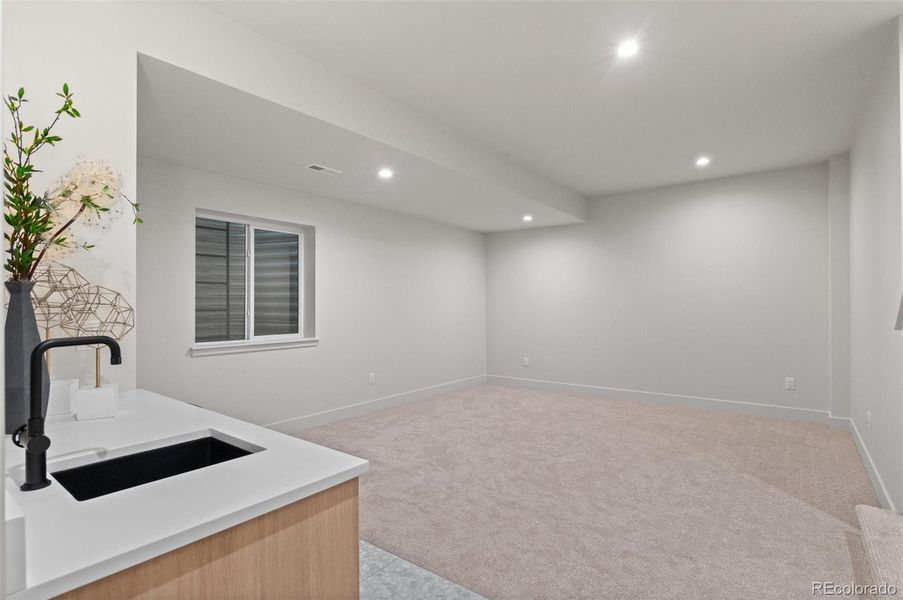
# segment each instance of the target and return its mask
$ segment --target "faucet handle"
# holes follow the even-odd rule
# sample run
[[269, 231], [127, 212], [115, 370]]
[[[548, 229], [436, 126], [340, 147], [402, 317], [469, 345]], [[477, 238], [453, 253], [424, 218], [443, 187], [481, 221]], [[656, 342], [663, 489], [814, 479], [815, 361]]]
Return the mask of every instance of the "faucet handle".
[[34, 454], [40, 454], [46, 452], [50, 445], [50, 439], [42, 433], [33, 435], [29, 435], [27, 425], [23, 425], [16, 430], [12, 435], [12, 440], [15, 445], [24, 449], [28, 452]]

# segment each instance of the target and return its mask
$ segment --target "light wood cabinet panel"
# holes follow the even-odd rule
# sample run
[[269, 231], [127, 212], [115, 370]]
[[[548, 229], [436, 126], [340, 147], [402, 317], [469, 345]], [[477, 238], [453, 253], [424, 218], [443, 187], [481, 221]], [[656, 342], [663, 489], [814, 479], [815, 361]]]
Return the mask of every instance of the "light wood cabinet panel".
[[358, 482], [356, 478], [320, 493], [74, 590], [59, 597], [65, 600], [162, 600], [177, 599], [226, 600], [279, 599], [356, 600], [359, 594], [358, 503]]

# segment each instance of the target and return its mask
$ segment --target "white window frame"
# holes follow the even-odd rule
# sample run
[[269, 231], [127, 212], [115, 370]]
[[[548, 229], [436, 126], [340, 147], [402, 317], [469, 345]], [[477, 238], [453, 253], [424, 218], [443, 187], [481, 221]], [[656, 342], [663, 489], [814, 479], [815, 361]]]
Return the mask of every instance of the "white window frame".
[[[190, 356], [207, 356], [302, 347], [318, 346], [319, 341], [314, 332], [314, 287], [315, 227], [208, 210], [197, 210], [194, 218], [205, 218], [246, 226], [245, 246], [246, 266], [245, 289], [245, 339], [208, 342], [194, 342], [190, 347]], [[254, 280], [255, 258], [254, 253], [255, 239], [254, 234], [257, 229], [294, 235], [298, 236], [300, 267], [298, 281], [299, 312], [298, 317], [299, 332], [295, 334], [256, 335], [254, 331]], [[193, 297], [195, 307], [198, 299]]]

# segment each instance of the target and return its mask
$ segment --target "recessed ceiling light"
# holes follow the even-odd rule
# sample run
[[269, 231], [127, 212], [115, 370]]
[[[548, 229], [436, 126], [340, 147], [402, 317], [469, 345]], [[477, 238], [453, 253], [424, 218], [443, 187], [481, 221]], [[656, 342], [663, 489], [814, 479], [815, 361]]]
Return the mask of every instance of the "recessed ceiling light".
[[617, 53], [619, 57], [624, 58], [631, 57], [638, 53], [639, 47], [638, 42], [634, 39], [628, 39], [620, 43], [617, 49]]
[[383, 179], [391, 179], [393, 176], [393, 171], [387, 168], [383, 168], [378, 171], [378, 176]]
[[530, 222], [533, 220], [533, 216], [529, 214], [527, 214], [523, 216], [522, 219], [524, 222]]
[[706, 156], [702, 155], [704, 156], [700, 156], [696, 159], [695, 163], [697, 167], [705, 167], [709, 165], [711, 161], [710, 157]]

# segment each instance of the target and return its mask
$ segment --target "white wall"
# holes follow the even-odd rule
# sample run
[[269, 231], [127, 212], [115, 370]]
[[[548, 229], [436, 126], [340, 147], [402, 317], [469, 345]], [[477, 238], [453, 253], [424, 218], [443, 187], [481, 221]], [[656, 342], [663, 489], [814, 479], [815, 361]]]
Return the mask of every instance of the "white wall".
[[851, 367], [850, 344], [851, 327], [850, 304], [850, 231], [849, 227], [850, 207], [850, 162], [848, 152], [829, 158], [828, 222], [829, 302], [829, 355], [830, 365], [829, 409], [832, 416], [839, 419], [850, 419], [850, 371]]
[[[142, 361], [137, 385], [254, 422], [268, 424], [345, 407], [353, 404], [485, 374], [485, 247], [483, 235], [358, 205], [139, 158], [139, 190], [147, 221], [138, 232], [138, 290], [142, 328], [138, 351]], [[321, 341], [318, 347], [220, 356], [190, 357], [187, 352], [194, 339], [194, 216], [198, 208], [317, 226], [316, 332]], [[376, 372], [377, 384], [368, 386], [369, 372]]]
[[[852, 417], [867, 462], [871, 463], [879, 492], [890, 506], [903, 507], [903, 368], [903, 333], [893, 330], [903, 283], [903, 266], [901, 236], [901, 125], [899, 44], [895, 38], [876, 77], [875, 88], [863, 115], [850, 156], [851, 173], [850, 214], [851, 306], [851, 373]], [[866, 425], [866, 411], [871, 413], [871, 426]]]
[[[828, 166], [820, 164], [605, 197], [591, 202], [589, 222], [584, 225], [489, 235], [487, 247], [488, 297], [488, 362], [490, 375], [613, 388], [606, 395], [718, 406], [701, 398], [789, 407], [774, 414], [807, 418], [825, 416], [828, 409]], [[784, 391], [784, 376], [796, 376], [797, 392]], [[529, 356], [530, 367], [522, 367], [522, 356]]]

